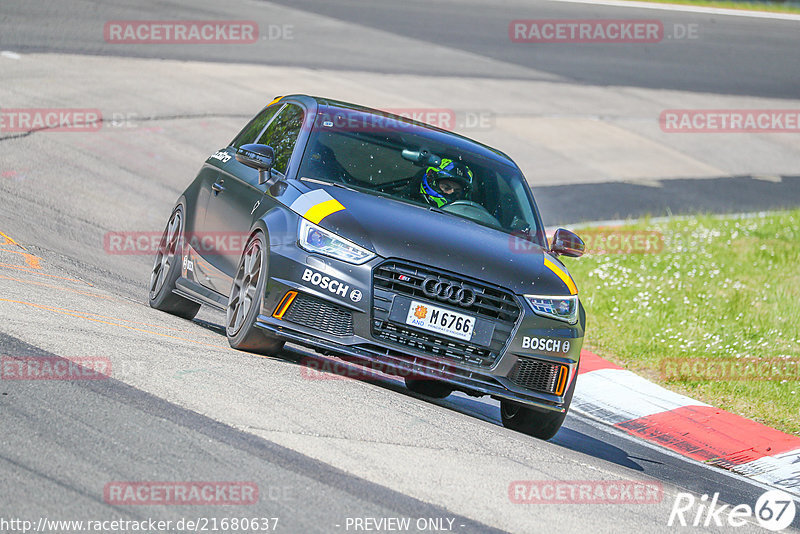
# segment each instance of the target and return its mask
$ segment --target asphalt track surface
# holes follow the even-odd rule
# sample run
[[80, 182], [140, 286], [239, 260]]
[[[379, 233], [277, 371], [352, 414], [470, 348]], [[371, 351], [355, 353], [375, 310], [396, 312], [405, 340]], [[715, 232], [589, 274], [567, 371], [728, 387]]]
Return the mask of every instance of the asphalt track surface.
[[[617, 85], [797, 99], [800, 88], [800, 56], [797, 52], [797, 22], [544, 1], [509, 0], [493, 3], [478, 0], [442, 1], [411, 0], [402, 2], [361, 0], [330, 2], [308, 0], [205, 2], [96, 2], [80, 0], [48, 5], [15, 0], [3, 3], [4, 30], [0, 44], [21, 52], [50, 51], [96, 54], [118, 54], [145, 57], [287, 65], [313, 68], [405, 72], [438, 76], [450, 74], [497, 77], [497, 69], [478, 64], [442, 62], [426, 47], [397, 49], [391, 41], [376, 38], [378, 32], [428, 44], [444, 46], [495, 60], [543, 71], [572, 84]], [[97, 41], [97, 32], [107, 20], [149, 19], [164, 20], [239, 18], [258, 21], [262, 25], [293, 25], [293, 43], [273, 41], [273, 45], [254, 54], [247, 46], [229, 48], [161, 45], [120, 47]], [[587, 19], [608, 18], [660, 21], [664, 27], [666, 44], [617, 44], [612, 53], [602, 44], [552, 44], [509, 47], [508, 22], [519, 19]], [[676, 25], [687, 28], [691, 23], [697, 26], [696, 38], [680, 39]], [[337, 22], [348, 26], [345, 34], [338, 33]]]
[[[213, 146], [219, 137], [230, 138], [247, 116], [164, 117], [152, 124], [160, 135], [125, 139], [125, 146], [88, 136], [68, 138], [42, 132], [0, 139], [0, 229], [6, 237], [0, 245], [0, 353], [14, 358], [100, 356], [112, 362], [113, 378], [99, 381], [0, 381], [0, 518], [94, 519], [278, 517], [278, 532], [345, 532], [348, 518], [452, 518], [453, 532], [533, 532], [556, 529], [569, 532], [664, 532], [676, 493], [719, 494], [721, 502], [753, 504], [764, 489], [748, 480], [686, 460], [572, 413], [555, 439], [546, 443], [502, 428], [496, 402], [459, 396], [436, 402], [409, 393], [397, 380], [343, 380], [311, 374], [295, 360], [316, 356], [291, 346], [280, 360], [230, 350], [216, 313], [203, 311], [194, 322], [184, 321], [147, 308], [146, 293], [151, 257], [108, 254], [101, 246], [106, 231], [129, 228], [161, 230], [174, 200], [208, 154], [192, 144]], [[782, 22], [669, 13], [667, 21], [703, 22], [704, 39], [728, 38], [719, 46], [657, 50], [623, 47], [610, 56], [605, 48], [546, 49], [517, 57], [493, 40], [512, 18], [653, 18], [652, 13], [564, 3], [509, 3], [502, 9], [478, 3], [359, 3], [292, 3], [290, 12], [263, 2], [156, 4], [69, 2], [52, 7], [24, 2], [3, 2], [0, 47], [25, 54], [31, 52], [284, 65], [430, 76], [454, 75], [513, 77], [520, 74], [508, 64], [522, 63], [561, 83], [677, 88], [689, 91], [797, 98], [799, 32]], [[719, 211], [792, 205], [798, 197], [798, 177], [784, 176], [780, 182], [746, 178], [721, 196], [712, 180], [668, 181], [667, 191], [610, 183], [550, 186], [536, 195], [549, 220], [601, 219], [682, 207]], [[293, 24], [309, 38], [280, 42], [256, 57], [234, 47], [111, 48], [97, 38], [98, 24], [115, 19], [242, 19]], [[104, 501], [103, 486], [112, 481], [254, 481], [260, 488], [260, 502], [249, 506], [121, 506]], [[526, 505], [509, 502], [508, 487], [514, 480], [598, 480], [650, 480], [664, 484], [664, 499], [656, 505], [592, 504]], [[482, 57], [475, 64], [443, 65], [425, 52], [433, 41]], [[39, 81], [49, 100], [70, 77], [82, 75], [67, 57], [62, 67]], [[81, 105], [73, 92], [63, 91], [60, 106]], [[395, 42], [375, 35], [401, 34], [409, 48], [398, 49]], [[154, 148], [166, 138], [176, 145], [160, 152]], [[571, 211], [547, 208], [557, 199]], [[707, 189], [705, 197], [686, 193], [697, 187]], [[735, 531], [761, 531], [753, 522]], [[618, 199], [615, 204], [596, 201], [604, 195]], [[25, 86], [35, 103], [38, 90]]]

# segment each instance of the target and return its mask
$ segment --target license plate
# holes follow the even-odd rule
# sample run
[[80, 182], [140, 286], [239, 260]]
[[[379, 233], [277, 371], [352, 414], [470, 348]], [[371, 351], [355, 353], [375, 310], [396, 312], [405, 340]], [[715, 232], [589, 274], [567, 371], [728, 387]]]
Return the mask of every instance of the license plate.
[[406, 320], [406, 324], [467, 341], [471, 339], [475, 323], [475, 318], [470, 316], [416, 301], [412, 300]]

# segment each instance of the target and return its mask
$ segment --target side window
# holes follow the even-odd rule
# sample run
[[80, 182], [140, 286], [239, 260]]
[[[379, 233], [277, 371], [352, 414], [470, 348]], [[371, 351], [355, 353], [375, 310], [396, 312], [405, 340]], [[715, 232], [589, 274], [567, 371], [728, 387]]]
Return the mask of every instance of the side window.
[[259, 135], [269, 122], [282, 107], [281, 103], [269, 107], [256, 116], [236, 137], [229, 145], [237, 149], [244, 144], [255, 143]]
[[299, 106], [292, 104], [287, 104], [280, 113], [269, 125], [257, 142], [260, 144], [268, 145], [273, 148], [275, 155], [274, 169], [282, 174], [286, 173], [288, 163], [291, 157], [293, 150], [301, 129], [303, 121], [303, 111]]

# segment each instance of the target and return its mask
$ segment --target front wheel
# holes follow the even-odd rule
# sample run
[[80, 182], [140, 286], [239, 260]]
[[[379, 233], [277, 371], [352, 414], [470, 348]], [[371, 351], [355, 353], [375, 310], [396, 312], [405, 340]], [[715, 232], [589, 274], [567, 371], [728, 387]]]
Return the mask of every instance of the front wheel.
[[543, 440], [548, 440], [555, 436], [561, 427], [566, 417], [573, 395], [577, 379], [577, 367], [575, 375], [565, 397], [565, 412], [561, 413], [549, 411], [541, 411], [519, 405], [510, 401], [501, 401], [501, 415], [503, 426], [510, 429], [530, 435]]
[[251, 237], [240, 259], [229, 297], [226, 313], [226, 332], [230, 346], [236, 349], [271, 355], [278, 353], [284, 345], [283, 341], [270, 337], [258, 329], [255, 324], [265, 290], [267, 276], [267, 262], [266, 241], [262, 231], [257, 231]]

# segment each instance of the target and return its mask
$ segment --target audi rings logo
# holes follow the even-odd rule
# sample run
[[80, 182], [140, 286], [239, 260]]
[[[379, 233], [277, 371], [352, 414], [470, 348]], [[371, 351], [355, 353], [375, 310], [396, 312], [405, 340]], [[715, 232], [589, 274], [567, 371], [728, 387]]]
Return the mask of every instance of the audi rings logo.
[[426, 296], [466, 307], [471, 306], [476, 300], [476, 295], [474, 290], [456, 282], [452, 282], [432, 277], [428, 277], [423, 281], [422, 290]]

